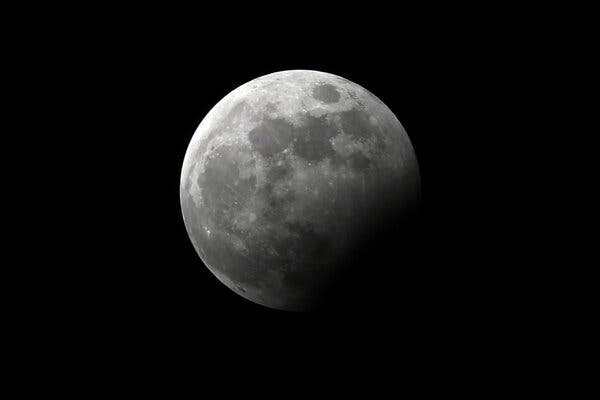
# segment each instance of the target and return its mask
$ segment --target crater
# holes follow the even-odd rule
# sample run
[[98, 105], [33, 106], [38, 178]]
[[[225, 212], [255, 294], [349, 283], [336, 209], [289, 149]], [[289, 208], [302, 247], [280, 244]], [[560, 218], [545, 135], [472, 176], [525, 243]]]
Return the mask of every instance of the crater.
[[313, 89], [312, 96], [316, 99], [325, 103], [335, 103], [339, 101], [340, 95], [335, 86], [328, 84], [317, 84]]

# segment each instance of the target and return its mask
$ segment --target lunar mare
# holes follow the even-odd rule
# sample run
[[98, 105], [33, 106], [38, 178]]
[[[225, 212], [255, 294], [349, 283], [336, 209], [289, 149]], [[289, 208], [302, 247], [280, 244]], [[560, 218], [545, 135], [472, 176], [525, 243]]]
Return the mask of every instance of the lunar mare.
[[343, 272], [343, 260], [353, 246], [360, 245], [361, 234], [384, 219], [375, 217], [390, 212], [409, 213], [418, 202], [420, 191], [420, 178], [414, 150], [402, 125], [387, 106], [364, 88], [341, 77], [317, 71], [294, 70], [274, 73], [253, 80], [232, 91], [207, 114], [193, 135], [184, 158], [180, 186], [180, 200], [186, 228], [195, 249], [210, 271], [229, 288], [249, 300], [269, 307], [286, 310], [309, 310], [326, 295], [332, 281]]

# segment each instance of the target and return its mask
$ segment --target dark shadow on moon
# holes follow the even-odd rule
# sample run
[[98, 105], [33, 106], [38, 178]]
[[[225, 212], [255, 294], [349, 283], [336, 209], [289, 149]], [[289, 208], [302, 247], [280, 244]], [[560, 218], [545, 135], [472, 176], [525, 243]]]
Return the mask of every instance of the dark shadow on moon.
[[421, 237], [419, 229], [419, 211], [418, 200], [401, 209], [390, 205], [373, 211], [370, 221], [358, 229], [348, 249], [337, 258], [332, 269], [336, 271], [329, 279], [325, 280], [308, 311], [363, 312], [371, 312], [387, 308], [394, 304], [402, 304], [405, 298], [408, 305], [412, 301], [410, 297], [420, 296], [427, 291], [423, 266], [420, 265], [422, 258], [419, 253]]

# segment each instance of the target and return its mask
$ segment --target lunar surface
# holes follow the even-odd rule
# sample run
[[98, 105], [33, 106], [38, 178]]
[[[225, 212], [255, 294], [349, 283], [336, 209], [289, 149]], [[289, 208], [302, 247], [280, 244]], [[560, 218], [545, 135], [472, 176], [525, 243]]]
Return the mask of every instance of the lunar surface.
[[[313, 309], [323, 297], [336, 295], [328, 292], [345, 267], [345, 261], [353, 248], [360, 245], [364, 233], [386, 221], [386, 216], [410, 213], [418, 203], [420, 194], [420, 177], [414, 150], [404, 129], [390, 109], [366, 89], [341, 77], [317, 71], [293, 70], [274, 73], [253, 80], [232, 91], [209, 112], [195, 132], [185, 155], [180, 182], [180, 200], [186, 228], [195, 249], [206, 266], [226, 286], [241, 296], [256, 303], [277, 309], [299, 311]], [[385, 279], [385, 265], [364, 265], [367, 273], [379, 274]]]

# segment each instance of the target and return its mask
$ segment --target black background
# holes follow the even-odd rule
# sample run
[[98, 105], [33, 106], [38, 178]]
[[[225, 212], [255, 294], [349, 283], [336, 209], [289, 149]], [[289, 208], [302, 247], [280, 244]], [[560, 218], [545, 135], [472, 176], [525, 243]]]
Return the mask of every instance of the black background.
[[[507, 56], [506, 29], [485, 16], [475, 19], [450, 19], [442, 12], [413, 19], [374, 9], [340, 15], [337, 10], [322, 9], [320, 18], [290, 10], [258, 19], [246, 18], [240, 10], [236, 15], [202, 12], [198, 19], [156, 14], [113, 15], [102, 21], [82, 19], [45, 43], [45, 59], [62, 61], [44, 71], [68, 99], [62, 110], [71, 122], [62, 137], [66, 160], [60, 160], [72, 196], [63, 204], [64, 214], [75, 220], [65, 239], [60, 293], [72, 314], [113, 335], [131, 334], [135, 341], [156, 340], [177, 344], [179, 336], [227, 347], [233, 343], [223, 338], [241, 336], [250, 342], [331, 344], [348, 342], [399, 347], [405, 334], [414, 341], [446, 342], [457, 331], [471, 331], [492, 325], [514, 311], [525, 277], [515, 260], [508, 259], [507, 249], [515, 245], [515, 236], [507, 234], [508, 216], [515, 189], [510, 174], [519, 140], [508, 133], [518, 112], [518, 98], [510, 90], [516, 59]], [[231, 90], [256, 77], [285, 69], [312, 69], [336, 74], [367, 88], [389, 106], [407, 130], [418, 158], [422, 182], [422, 204], [419, 218], [409, 227], [393, 227], [365, 244], [332, 305], [317, 313], [291, 313], [274, 310], [251, 303], [226, 288], [203, 265], [186, 234], [179, 202], [179, 180], [184, 153], [195, 130], [208, 111]]]
[[[554, 328], [527, 332], [545, 312], [553, 318], [568, 284], [548, 282], [554, 275], [559, 282], [574, 263], [575, 255], [558, 258], [563, 242], [553, 243], [557, 212], [566, 207], [550, 200], [570, 196], [576, 184], [565, 171], [565, 153], [576, 154], [582, 143], [571, 139], [572, 126], [552, 138], [542, 121], [555, 122], [546, 103], [557, 103], [558, 58], [556, 47], [573, 44], [562, 34], [563, 11], [549, 18], [542, 6], [529, 11], [523, 6], [423, 5], [423, 10], [405, 10], [377, 3], [283, 3], [265, 6], [210, 2], [184, 8], [145, 4], [137, 7], [27, 5], [21, 21], [8, 12], [7, 43], [19, 53], [4, 60], [18, 67], [5, 78], [18, 87], [10, 102], [25, 111], [16, 115], [19, 126], [2, 137], [24, 139], [17, 161], [4, 171], [23, 186], [7, 186], [7, 195], [26, 209], [6, 208], [4, 213], [17, 215], [21, 229], [7, 232], [26, 243], [4, 269], [24, 279], [2, 282], [17, 294], [8, 296], [7, 307], [18, 315], [18, 322], [6, 324], [26, 340], [25, 346], [16, 346], [21, 364], [38, 369], [50, 382], [45, 386], [27, 374], [25, 387], [73, 386], [82, 381], [87, 390], [99, 390], [115, 382], [153, 391], [171, 371], [178, 382], [198, 382], [196, 390], [204, 393], [216, 377], [224, 380], [220, 394], [236, 388], [261, 395], [280, 381], [291, 381], [284, 396], [320, 381], [351, 390], [367, 383], [365, 397], [383, 397], [382, 389], [405, 392], [410, 385], [422, 392], [472, 389], [483, 381], [488, 392], [506, 386], [506, 381], [531, 382], [535, 361], [553, 361], [555, 344], [543, 341]], [[187, 237], [178, 200], [181, 165], [190, 138], [208, 111], [231, 90], [256, 77], [284, 69], [313, 69], [336, 74], [362, 85], [386, 103], [405, 127], [418, 157], [422, 181], [421, 215], [409, 229], [394, 227], [373, 238], [350, 263], [336, 302], [317, 313], [289, 313], [254, 305], [226, 288], [203, 265]], [[548, 194], [536, 197], [545, 181], [550, 183]], [[19, 149], [5, 144], [4, 154], [10, 156]], [[166, 384], [170, 396], [178, 385]]]

